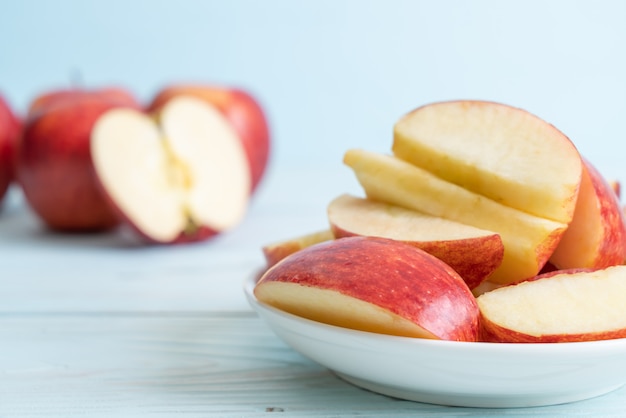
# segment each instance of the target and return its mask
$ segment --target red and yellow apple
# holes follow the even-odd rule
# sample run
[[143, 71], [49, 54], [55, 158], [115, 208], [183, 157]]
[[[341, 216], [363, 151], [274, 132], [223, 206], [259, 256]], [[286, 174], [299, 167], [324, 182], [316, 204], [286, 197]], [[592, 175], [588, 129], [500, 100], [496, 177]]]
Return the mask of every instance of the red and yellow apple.
[[288, 256], [263, 273], [254, 290], [255, 296], [262, 302], [279, 309], [312, 320], [346, 328], [392, 335], [459, 341], [476, 341], [479, 329], [479, 313], [475, 298], [461, 277], [449, 266], [440, 260], [417, 248], [394, 240], [374, 237], [348, 237], [312, 245]]
[[251, 185], [251, 192], [255, 191], [266, 171], [270, 156], [271, 144], [268, 120], [263, 108], [255, 97], [243, 89], [203, 84], [185, 84], [173, 85], [163, 88], [153, 99], [148, 107], [148, 111], [156, 111], [173, 98], [181, 95], [196, 97], [216, 107], [226, 118], [232, 124], [242, 143], [246, 153], [250, 167]]
[[344, 194], [331, 201], [327, 209], [328, 219], [335, 237], [340, 238], [352, 236], [373, 236], [397, 240], [416, 247], [440, 259], [453, 268], [464, 280], [471, 290], [477, 286], [499, 267], [503, 259], [504, 247], [500, 236], [496, 233], [412, 210], [364, 198], [360, 198]]
[[29, 205], [48, 227], [54, 230], [69, 231], [93, 231], [110, 229], [118, 224], [118, 218], [108, 204], [98, 187], [92, 165], [90, 149], [91, 131], [96, 121], [107, 111], [114, 108], [140, 108], [139, 104], [128, 93], [120, 94], [118, 89], [104, 89], [100, 90], [79, 90], [44, 93], [32, 102], [29, 113], [24, 122], [23, 133], [18, 152], [17, 177]]
[[192, 96], [177, 96], [160, 107], [157, 114], [149, 114], [133, 108], [116, 108], [103, 113], [94, 124], [91, 136], [90, 151], [97, 184], [102, 194], [121, 219], [149, 243], [171, 243], [200, 241], [237, 226], [247, 211], [250, 195], [250, 171], [245, 151], [232, 124], [213, 106]]
[[481, 313], [481, 340], [491, 342], [526, 343], [569, 342], [600, 340], [626, 337], [626, 266], [619, 265], [597, 270], [579, 269], [552, 272], [521, 283], [505, 286], [480, 295], [477, 300]]
[[15, 165], [16, 151], [21, 130], [21, 122], [13, 110], [4, 96], [0, 95], [0, 201], [1, 203], [9, 187], [15, 181]]

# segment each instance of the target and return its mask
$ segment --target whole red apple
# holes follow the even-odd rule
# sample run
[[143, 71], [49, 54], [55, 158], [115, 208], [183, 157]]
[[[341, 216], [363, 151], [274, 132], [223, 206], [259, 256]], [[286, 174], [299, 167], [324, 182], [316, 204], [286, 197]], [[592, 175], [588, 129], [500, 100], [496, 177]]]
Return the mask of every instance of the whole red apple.
[[269, 160], [271, 144], [268, 122], [262, 107], [256, 99], [249, 93], [241, 89], [199, 84], [191, 84], [187, 85], [175, 85], [164, 88], [154, 98], [149, 106], [149, 111], [155, 111], [159, 109], [168, 101], [174, 97], [182, 95], [187, 95], [199, 98], [211, 104], [224, 114], [231, 123], [241, 139], [249, 161], [251, 178], [251, 193], [255, 190], [264, 175]]
[[12, 110], [4, 96], [0, 95], [0, 202], [2, 201], [9, 187], [14, 180], [15, 176], [15, 156], [17, 143], [21, 129], [21, 122]]
[[90, 152], [90, 138], [93, 125], [103, 113], [113, 108], [121, 107], [140, 108], [138, 102], [128, 93], [121, 94], [119, 89], [108, 88], [99, 90], [64, 90], [45, 93], [34, 99], [24, 122], [22, 139], [19, 147], [17, 163], [17, 179], [30, 206], [50, 229], [66, 231], [81, 231], [104, 230], [118, 225], [118, 218], [105, 199], [97, 185]]

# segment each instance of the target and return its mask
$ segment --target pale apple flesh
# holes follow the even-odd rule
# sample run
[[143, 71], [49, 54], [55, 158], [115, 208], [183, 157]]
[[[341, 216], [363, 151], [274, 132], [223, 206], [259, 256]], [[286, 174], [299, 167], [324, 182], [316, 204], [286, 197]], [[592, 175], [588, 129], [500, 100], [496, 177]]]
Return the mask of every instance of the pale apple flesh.
[[312, 245], [285, 258], [264, 273], [254, 289], [255, 296], [263, 303], [307, 319], [352, 329], [394, 335], [464, 341], [475, 341], [478, 334], [478, 310], [475, 299], [461, 277], [450, 267], [438, 259], [416, 248], [394, 240], [371, 237], [349, 237]]
[[559, 269], [582, 268], [603, 268], [623, 263], [626, 258], [626, 221], [615, 190], [589, 161], [584, 160], [583, 172], [577, 204], [573, 219], [550, 259], [551, 263]]
[[351, 167], [368, 197], [375, 200], [403, 207], [500, 234], [504, 247], [504, 254], [501, 264], [488, 279], [497, 283], [513, 283], [537, 275], [549, 258], [567, 227], [565, 224], [534, 216], [504, 205], [439, 178], [431, 173], [396, 157], [352, 148], [344, 154], [344, 163]]
[[301, 317], [336, 326], [381, 334], [395, 335], [429, 339], [438, 339], [435, 335], [415, 323], [376, 305], [351, 297], [347, 297], [339, 291], [318, 288], [283, 282], [272, 282], [265, 284], [257, 290], [257, 296], [260, 300], [279, 309]]
[[152, 112], [160, 109], [169, 101], [176, 97], [184, 96], [195, 97], [215, 106], [228, 120], [238, 134], [247, 156], [250, 167], [251, 183], [251, 193], [256, 190], [266, 171], [269, 162], [271, 147], [271, 142], [269, 124], [263, 108], [256, 98], [247, 92], [241, 89], [212, 85], [195, 83], [197, 84], [181, 84], [168, 86], [159, 92], [152, 100], [148, 108]]
[[443, 261], [454, 269], [463, 278], [470, 289], [475, 288], [493, 272], [502, 263], [504, 248], [500, 236], [496, 233], [390, 204], [344, 194], [331, 201], [327, 209], [328, 218], [335, 238], [353, 236], [374, 236], [398, 240], [421, 249]]
[[500, 203], [537, 216], [566, 224], [572, 219], [582, 170], [580, 155], [571, 141], [554, 126], [523, 110], [497, 103], [478, 101], [452, 101], [431, 104], [419, 108], [402, 117], [394, 126], [394, 140], [392, 148], [395, 155], [430, 172], [443, 179]]
[[553, 272], [541, 278], [503, 287], [483, 294], [476, 299], [481, 312], [482, 335], [480, 340], [492, 342], [539, 343], [546, 342], [572, 342], [622, 338], [626, 336], [626, 266], [615, 266], [593, 271]]
[[250, 188], [250, 175], [245, 153], [236, 134], [230, 125], [215, 108], [195, 98], [179, 97], [167, 103], [158, 115], [157, 121], [145, 114], [131, 109], [118, 109], [110, 111], [98, 120], [92, 134], [92, 153], [95, 170], [102, 187], [123, 216], [145, 237], [156, 242], [172, 242], [186, 234], [197, 235], [198, 229], [207, 228], [215, 233], [227, 230], [239, 224], [247, 210]]
[[335, 238], [331, 230], [329, 229], [322, 229], [324, 230], [315, 231], [268, 244], [262, 247], [262, 251], [266, 261], [266, 267], [269, 268], [287, 256], [315, 244], [331, 240]]

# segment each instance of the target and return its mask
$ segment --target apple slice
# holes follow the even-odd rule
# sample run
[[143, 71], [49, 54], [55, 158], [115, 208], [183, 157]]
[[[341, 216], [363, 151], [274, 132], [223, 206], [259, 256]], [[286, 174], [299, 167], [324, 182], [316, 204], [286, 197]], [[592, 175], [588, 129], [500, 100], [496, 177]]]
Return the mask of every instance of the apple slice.
[[506, 286], [483, 294], [476, 299], [481, 311], [482, 340], [493, 342], [573, 342], [622, 338], [626, 336], [626, 266], [615, 266], [594, 271], [570, 271], [549, 273], [543, 277], [513, 285]]
[[573, 216], [582, 169], [581, 158], [573, 143], [561, 132], [550, 124], [524, 110], [492, 102], [474, 101], [453, 101], [436, 103], [420, 107], [401, 118], [394, 127], [393, 151], [395, 155], [430, 172], [443, 179], [503, 204], [537, 216], [568, 224]]
[[551, 263], [559, 269], [581, 268], [603, 268], [623, 263], [626, 258], [626, 225], [624, 215], [615, 190], [603, 177], [589, 161], [584, 160], [583, 172], [578, 199], [573, 219], [550, 259]]
[[334, 239], [334, 235], [329, 228], [324, 230], [316, 231], [295, 237], [288, 238], [288, 239], [279, 241], [263, 246], [262, 249], [268, 268], [272, 266], [289, 255], [315, 244]]
[[349, 237], [316, 244], [291, 255], [270, 269], [261, 277], [254, 290], [255, 295], [261, 302], [293, 314], [316, 321], [347, 328], [385, 334], [423, 338], [469, 341], [477, 340], [479, 314], [475, 299], [461, 277], [450, 267], [438, 259], [419, 249], [394, 240], [372, 237]]
[[355, 236], [373, 236], [398, 240], [421, 249], [443, 261], [450, 266], [463, 278], [470, 289], [475, 288], [484, 280], [501, 264], [504, 252], [502, 241], [498, 234], [442, 218], [429, 215], [397, 206], [345, 194], [338, 197], [329, 203], [327, 212], [332, 231], [336, 238]]
[[105, 114], [97, 122], [92, 133], [91, 152], [97, 176], [105, 192], [125, 220], [149, 241], [161, 243], [201, 240], [236, 226], [245, 215], [250, 195], [250, 175], [246, 154], [233, 128], [215, 108], [198, 99], [181, 96], [169, 101], [158, 114], [158, 123], [146, 114], [130, 109], [115, 109]]
[[565, 224], [531, 215], [527, 213], [504, 205], [439, 178], [431, 173], [396, 157], [357, 149], [347, 150], [343, 161], [352, 168], [358, 180], [365, 190], [367, 196], [374, 200], [385, 202], [494, 232], [499, 234], [504, 245], [504, 255], [501, 264], [488, 279], [497, 283], [512, 283], [537, 275], [549, 258], [566, 228]]

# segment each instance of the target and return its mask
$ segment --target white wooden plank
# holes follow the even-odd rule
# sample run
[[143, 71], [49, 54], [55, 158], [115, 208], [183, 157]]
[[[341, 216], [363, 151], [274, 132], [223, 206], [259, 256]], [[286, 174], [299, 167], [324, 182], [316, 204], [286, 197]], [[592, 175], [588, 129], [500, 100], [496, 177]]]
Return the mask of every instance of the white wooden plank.
[[596, 399], [552, 407], [517, 409], [473, 409], [445, 407], [392, 399], [356, 388], [340, 380], [327, 370], [302, 357], [280, 342], [253, 313], [230, 313], [221, 314], [153, 314], [13, 315], [0, 315], [0, 417], [139, 417], [143, 416], [228, 417], [258, 417], [273, 413], [293, 417], [361, 416], [366, 417], [392, 416], [397, 417], [422, 416], [455, 417], [468, 416], [599, 417], [622, 416], [626, 393], [623, 389]]

